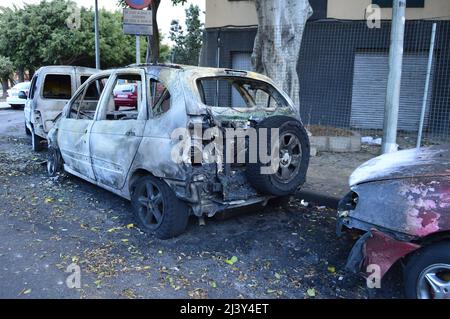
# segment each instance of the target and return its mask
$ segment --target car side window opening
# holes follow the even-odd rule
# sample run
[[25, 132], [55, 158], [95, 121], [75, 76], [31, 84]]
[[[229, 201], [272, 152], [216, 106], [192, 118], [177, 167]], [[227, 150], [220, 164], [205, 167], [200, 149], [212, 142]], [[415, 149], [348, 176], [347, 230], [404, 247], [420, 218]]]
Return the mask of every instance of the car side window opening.
[[31, 83], [29, 95], [29, 98], [32, 99], [34, 98], [34, 95], [36, 90], [36, 86], [38, 78], [38, 75], [37, 74], [33, 76]]
[[94, 117], [98, 104], [101, 94], [105, 86], [108, 77], [103, 77], [91, 82], [87, 84], [84, 89], [76, 96], [70, 108], [69, 118], [78, 119], [86, 119], [90, 120], [94, 119]]
[[171, 96], [169, 91], [163, 83], [154, 79], [150, 79], [150, 85], [151, 103], [150, 103], [153, 115], [153, 116], [157, 116], [165, 113], [169, 111], [171, 106]]
[[245, 108], [268, 108], [287, 107], [288, 103], [280, 93], [270, 84], [256, 80], [237, 77], [210, 77], [197, 80], [197, 86], [201, 100], [205, 105], [220, 107]]
[[42, 94], [43, 98], [48, 99], [61, 99], [66, 100], [70, 99], [72, 94], [71, 75], [53, 74], [47, 74], [44, 79], [43, 91]]
[[91, 76], [86, 75], [82, 75], [81, 77], [80, 75], [80, 85], [84, 84], [89, 78]]
[[142, 98], [142, 79], [140, 74], [118, 74], [111, 93], [109, 94], [107, 103], [106, 120], [124, 120], [137, 119], [140, 110], [142, 106], [141, 104]]

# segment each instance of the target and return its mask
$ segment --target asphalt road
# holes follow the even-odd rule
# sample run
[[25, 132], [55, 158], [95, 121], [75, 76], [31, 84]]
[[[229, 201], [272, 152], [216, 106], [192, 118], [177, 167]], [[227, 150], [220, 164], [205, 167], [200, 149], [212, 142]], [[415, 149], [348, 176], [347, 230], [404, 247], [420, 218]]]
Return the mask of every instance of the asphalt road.
[[[45, 170], [46, 152], [36, 153], [31, 151], [29, 138], [25, 134], [23, 126], [23, 110], [0, 109], [0, 298], [365, 298], [374, 297], [390, 298], [401, 297], [398, 274], [395, 270], [379, 291], [368, 290], [363, 279], [344, 270], [346, 257], [355, 239], [350, 236], [338, 239], [335, 234], [335, 211], [311, 204], [306, 207], [296, 198], [284, 207], [272, 204], [264, 208], [258, 206], [228, 213], [228, 218], [206, 219], [206, 225], [202, 226], [193, 217], [186, 232], [178, 238], [162, 241], [140, 231], [134, 224], [129, 202], [78, 178], [65, 174], [53, 179], [48, 178]], [[73, 263], [81, 268], [81, 287], [73, 289], [66, 287], [67, 267]]]
[[0, 136], [8, 136], [25, 137], [24, 125], [24, 121], [23, 110], [18, 110], [12, 109], [4, 102], [0, 102]]

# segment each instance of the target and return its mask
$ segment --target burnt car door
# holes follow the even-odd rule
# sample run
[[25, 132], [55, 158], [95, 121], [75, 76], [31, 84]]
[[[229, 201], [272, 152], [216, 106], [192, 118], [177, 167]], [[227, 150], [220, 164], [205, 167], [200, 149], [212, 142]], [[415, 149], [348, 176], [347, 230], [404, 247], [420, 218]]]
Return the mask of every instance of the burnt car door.
[[[146, 108], [147, 95], [145, 87], [145, 72], [141, 69], [130, 69], [119, 71], [111, 78], [105, 91], [95, 123], [93, 124], [90, 136], [90, 149], [92, 161], [93, 172], [98, 183], [116, 189], [121, 189], [125, 183], [128, 172], [141, 142], [147, 118], [147, 106]], [[114, 91], [115, 87], [123, 82], [136, 85], [137, 89], [137, 108], [133, 107], [122, 107], [116, 108], [114, 97]]]
[[71, 173], [84, 177], [91, 180], [95, 180], [95, 176], [92, 169], [89, 142], [89, 135], [92, 127], [102, 91], [109, 76], [109, 74], [94, 77], [87, 81], [77, 92], [74, 97], [70, 102], [58, 126], [58, 143], [65, 165], [65, 169]]

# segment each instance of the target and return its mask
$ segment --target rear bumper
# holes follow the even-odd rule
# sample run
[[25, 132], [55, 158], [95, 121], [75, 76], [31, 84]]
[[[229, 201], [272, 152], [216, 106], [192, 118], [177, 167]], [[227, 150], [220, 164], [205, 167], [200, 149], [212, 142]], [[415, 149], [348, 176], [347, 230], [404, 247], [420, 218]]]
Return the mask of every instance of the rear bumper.
[[131, 107], [137, 107], [137, 100], [129, 99], [125, 99], [115, 98], [114, 101], [116, 107], [122, 106]]
[[7, 104], [12, 105], [22, 105], [24, 106], [26, 102], [26, 100], [24, 99], [20, 99], [17, 97], [7, 97], [6, 102]]

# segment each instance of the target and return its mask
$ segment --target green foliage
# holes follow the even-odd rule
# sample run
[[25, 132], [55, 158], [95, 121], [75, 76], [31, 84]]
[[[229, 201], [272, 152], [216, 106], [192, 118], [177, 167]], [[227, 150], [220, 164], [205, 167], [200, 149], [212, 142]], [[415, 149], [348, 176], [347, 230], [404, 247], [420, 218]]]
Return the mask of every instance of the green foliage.
[[200, 21], [200, 8], [191, 4], [186, 10], [186, 34], [178, 20], [173, 20], [171, 24], [170, 39], [174, 42], [174, 46], [172, 49], [172, 62], [176, 63], [192, 65], [198, 65], [200, 51], [202, 46], [203, 25]]
[[[76, 5], [73, 1], [61, 0], [55, 0], [47, 1], [43, 0], [38, 4], [28, 4], [22, 9], [16, 7], [8, 8], [0, 8], [0, 55], [8, 56], [17, 68], [34, 70], [43, 65], [61, 64], [95, 66], [94, 24], [93, 26], [94, 14], [92, 9], [78, 8], [79, 14], [78, 18]], [[134, 37], [123, 34], [122, 30], [121, 13], [100, 10], [100, 44], [102, 68], [108, 68], [128, 64], [134, 62]], [[69, 21], [74, 13], [77, 18], [79, 22], [79, 28], [70, 27]]]
[[14, 66], [12, 62], [9, 58], [4, 56], [0, 56], [0, 80], [5, 81], [7, 81], [12, 73], [14, 72]]

